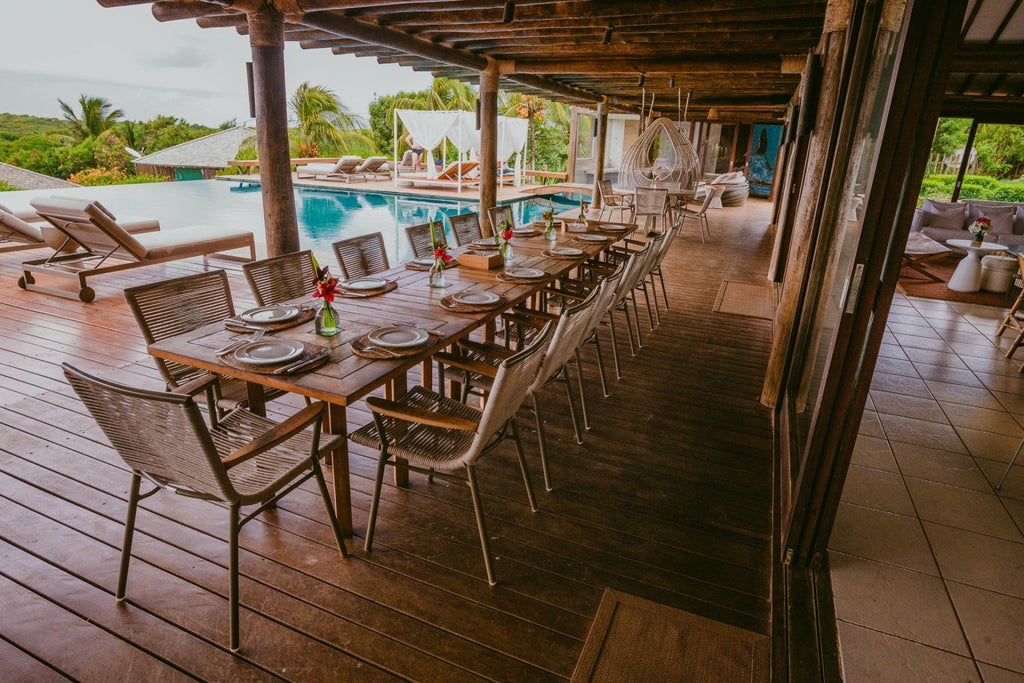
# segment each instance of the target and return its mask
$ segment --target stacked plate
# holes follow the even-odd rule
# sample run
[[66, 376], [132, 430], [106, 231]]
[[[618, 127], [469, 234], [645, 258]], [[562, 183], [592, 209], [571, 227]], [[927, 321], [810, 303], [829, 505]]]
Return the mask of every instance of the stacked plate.
[[250, 342], [243, 344], [234, 350], [233, 356], [236, 360], [253, 365], [273, 365], [291, 361], [299, 357], [303, 353], [305, 346], [300, 342], [295, 340], [279, 339], [270, 339]]
[[378, 278], [358, 278], [341, 282], [340, 285], [343, 289], [354, 291], [362, 291], [382, 289], [387, 286], [388, 282], [386, 279]]
[[459, 292], [451, 295], [452, 300], [460, 304], [478, 306], [483, 306], [496, 304], [501, 299], [498, 295], [489, 291], [475, 291], [470, 290]]
[[538, 279], [543, 278], [548, 274], [544, 271], [536, 268], [524, 267], [512, 267], [506, 269], [504, 272], [506, 276], [521, 279]]
[[366, 336], [371, 343], [382, 347], [395, 348], [407, 348], [421, 345], [429, 341], [429, 332], [418, 327], [397, 325], [378, 329], [371, 332]]
[[569, 256], [567, 257], [581, 256], [584, 254], [583, 250], [573, 247], [553, 247], [548, 250], [550, 254], [558, 256]]
[[301, 312], [299, 306], [278, 305], [254, 308], [246, 311], [239, 315], [239, 319], [247, 323], [258, 324], [273, 324], [291, 321], [297, 318]]

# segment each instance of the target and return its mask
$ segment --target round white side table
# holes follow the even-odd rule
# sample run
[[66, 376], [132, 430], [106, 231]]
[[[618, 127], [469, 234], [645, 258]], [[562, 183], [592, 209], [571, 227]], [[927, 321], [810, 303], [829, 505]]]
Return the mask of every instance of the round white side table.
[[961, 292], [976, 292], [980, 291], [981, 275], [981, 267], [980, 256], [986, 253], [1005, 251], [1009, 248], [1005, 245], [992, 242], [984, 242], [979, 246], [973, 246], [970, 239], [952, 239], [945, 242], [951, 246], [967, 251], [967, 256], [961, 260], [947, 284], [948, 289]]

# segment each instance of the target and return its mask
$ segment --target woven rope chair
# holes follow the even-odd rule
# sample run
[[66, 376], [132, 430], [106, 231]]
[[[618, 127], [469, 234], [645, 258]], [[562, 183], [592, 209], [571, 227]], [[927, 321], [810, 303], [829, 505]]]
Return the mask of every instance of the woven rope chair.
[[366, 552], [371, 550], [385, 469], [389, 465], [453, 481], [466, 483], [469, 487], [477, 523], [488, 583], [496, 584], [487, 530], [477, 483], [476, 466], [478, 459], [509, 436], [514, 442], [531, 509], [537, 508], [518, 430], [514, 418], [536, 376], [552, 331], [549, 325], [538, 336], [534, 344], [502, 361], [497, 371], [489, 399], [482, 411], [419, 386], [412, 389], [396, 402], [377, 397], [368, 397], [366, 403], [373, 413], [373, 422], [353, 432], [350, 436], [354, 442], [380, 450], [365, 544]]
[[[225, 271], [219, 269], [125, 289], [124, 294], [147, 344], [155, 342], [233, 317], [235, 312]], [[208, 404], [211, 423], [215, 424], [222, 412], [248, 404], [247, 389], [244, 382], [224, 375], [212, 384], [193, 384], [210, 376], [207, 371], [167, 360], [153, 358], [168, 390], [189, 393]], [[266, 398], [282, 395], [281, 391], [266, 391]]]
[[[616, 372], [616, 378], [621, 379], [621, 367], [618, 350], [617, 331], [614, 312], [621, 310], [625, 317], [627, 325], [627, 333], [631, 355], [636, 356], [637, 348], [634, 344], [633, 327], [629, 312], [629, 305], [632, 298], [635, 316], [636, 310], [634, 292], [638, 282], [642, 275], [646, 260], [652, 243], [648, 242], [644, 246], [630, 254], [625, 262], [623, 272], [608, 312], [608, 318], [612, 342], [613, 360]], [[637, 329], [639, 329], [639, 320], [637, 315]]]
[[[1024, 286], [1005, 316], [996, 333], [995, 337], [1000, 337], [1006, 329], [1010, 329], [1014, 330], [1019, 334], [1004, 353], [1007, 358], [1011, 358], [1016, 350], [1024, 341], [1024, 320], [1019, 315], [1024, 305]], [[1016, 276], [1019, 280], [1024, 278], [1024, 254], [1017, 253], [1018, 267], [1018, 272]]]
[[619, 193], [614, 191], [611, 180], [606, 179], [599, 181], [599, 188], [603, 209], [615, 210], [619, 210], [619, 221], [623, 220], [627, 211], [632, 211], [632, 196]]
[[721, 196], [725, 188], [722, 186], [708, 186], [701, 206], [696, 210], [692, 210], [684, 208], [679, 210], [682, 222], [688, 218], [698, 220], [702, 244], [706, 239], [710, 239], [710, 233], [707, 212], [714, 199]]
[[[187, 395], [139, 390], [91, 376], [66, 363], [62, 366], [65, 376], [132, 473], [116, 598], [119, 602], [125, 598], [138, 502], [163, 489], [183, 496], [224, 503], [229, 507], [229, 558], [230, 650], [239, 650], [238, 535], [242, 526], [311, 477], [316, 479], [342, 557], [348, 555], [329, 495], [319, 461], [344, 438], [339, 436], [321, 441], [320, 432], [324, 403], [313, 404], [279, 424], [241, 409], [231, 412], [214, 428], [208, 430], [193, 399]], [[241, 506], [260, 504], [259, 508], [241, 518]], [[140, 494], [143, 477], [155, 487]]]
[[461, 246], [466, 245], [482, 237], [482, 232], [479, 220], [479, 215], [475, 212], [467, 213], [449, 217], [449, 221], [452, 229], [456, 245]]
[[342, 276], [345, 280], [363, 277], [376, 274], [388, 270], [390, 266], [382, 234], [378, 232], [351, 238], [332, 243], [332, 248], [338, 261]]
[[309, 249], [297, 252], [246, 263], [242, 265], [243, 272], [259, 306], [269, 306], [311, 294], [313, 290], [316, 276], [312, 263], [312, 253]]
[[667, 219], [668, 206], [667, 201], [667, 190], [663, 188], [657, 188], [637, 187], [635, 191], [631, 221], [635, 222], [642, 217], [649, 236], [655, 233], [655, 226], [660, 225], [663, 229]]
[[499, 205], [488, 208], [488, 214], [490, 218], [493, 232], [497, 233], [501, 227], [507, 223], [509, 227], [514, 229], [516, 227], [514, 215], [512, 207], [508, 205]]
[[[431, 237], [431, 223], [426, 223], [405, 228], [405, 232], [415, 258], [420, 258], [430, 257], [434, 255], [434, 249]], [[434, 227], [435, 230], [441, 229], [443, 236], [443, 224]]]

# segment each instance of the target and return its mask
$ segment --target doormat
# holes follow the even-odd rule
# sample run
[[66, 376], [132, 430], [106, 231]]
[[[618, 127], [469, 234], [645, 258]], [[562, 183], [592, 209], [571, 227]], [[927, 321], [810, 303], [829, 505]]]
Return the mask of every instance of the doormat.
[[594, 682], [623, 683], [629, 682], [662, 683], [678, 682], [697, 683], [769, 682], [770, 678], [770, 650], [768, 637], [618, 591], [606, 589], [572, 677], [572, 683]]
[[771, 289], [769, 283], [755, 283], [731, 281], [727, 280], [722, 282], [713, 310], [716, 312], [772, 320], [774, 319], [774, 308], [772, 304]]

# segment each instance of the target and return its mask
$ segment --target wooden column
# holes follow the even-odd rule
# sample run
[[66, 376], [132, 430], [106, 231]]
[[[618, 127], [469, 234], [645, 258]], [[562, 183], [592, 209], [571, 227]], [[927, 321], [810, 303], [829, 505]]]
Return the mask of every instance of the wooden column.
[[603, 177], [606, 146], [607, 112], [607, 107], [606, 103], [602, 101], [597, 106], [596, 136], [595, 161], [595, 174], [594, 185], [592, 193], [592, 207], [600, 209], [603, 204], [603, 198], [600, 192], [599, 183]]
[[283, 22], [281, 15], [270, 9], [265, 8], [247, 15], [253, 64], [256, 108], [257, 141], [267, 249], [269, 257], [299, 251], [299, 242], [291, 170], [287, 118], [287, 94], [285, 86]]
[[957, 177], [951, 197], [950, 202], [957, 202], [959, 198], [964, 178], [970, 163], [970, 157], [979, 123], [976, 117], [972, 122], [967, 141], [964, 147], [962, 158]]
[[497, 126], [498, 122], [497, 97], [499, 74], [496, 63], [490, 61], [488, 67], [480, 73], [479, 95], [481, 107], [480, 136], [480, 162], [481, 176], [480, 199], [480, 222], [484, 234], [494, 234], [488, 213], [488, 208], [495, 206], [497, 201]]

